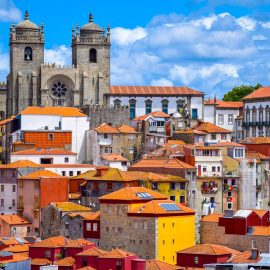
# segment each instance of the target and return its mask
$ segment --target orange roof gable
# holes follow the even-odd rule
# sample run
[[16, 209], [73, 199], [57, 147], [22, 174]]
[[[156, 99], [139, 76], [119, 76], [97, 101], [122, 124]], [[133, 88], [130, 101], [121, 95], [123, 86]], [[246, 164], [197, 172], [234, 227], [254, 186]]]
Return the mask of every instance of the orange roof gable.
[[122, 133], [132, 134], [136, 134], [138, 133], [135, 129], [134, 127], [127, 125], [123, 125], [119, 127], [118, 128], [119, 132]]
[[84, 239], [75, 239], [73, 240], [69, 240], [67, 243], [66, 247], [73, 247], [71, 248], [82, 247], [92, 245], [94, 245], [94, 243]]
[[225, 108], [236, 109], [243, 108], [243, 102], [237, 102], [227, 101], [219, 100], [209, 99], [204, 102], [205, 105], [216, 105], [217, 108]]
[[212, 244], [202, 244], [200, 245], [196, 245], [192, 247], [182, 250], [176, 253], [183, 254], [191, 254], [210, 255], [237, 255], [242, 253], [238, 251], [224, 246]]
[[201, 131], [209, 133], [232, 133], [232, 131], [222, 128], [209, 122], [203, 122], [196, 127], [194, 129], [198, 131]]
[[128, 159], [125, 158], [119, 154], [105, 154], [100, 158], [110, 161], [119, 161], [128, 162]]
[[98, 256], [103, 255], [107, 253], [107, 251], [105, 251], [99, 248], [95, 247], [88, 249], [81, 252], [76, 255], [77, 256]]
[[53, 177], [62, 178], [66, 178], [62, 176], [53, 172], [46, 170], [39, 170], [34, 172], [33, 172], [29, 174], [19, 177], [20, 180], [38, 180], [40, 178], [55, 178]]
[[75, 259], [72, 257], [65, 257], [65, 258], [58, 260], [55, 262], [54, 263], [55, 265], [68, 267], [72, 267], [75, 263]]
[[110, 125], [106, 123], [104, 123], [95, 128], [95, 130], [97, 133], [106, 134], [115, 134], [120, 133], [117, 128], [113, 127]]
[[19, 114], [24, 115], [56, 115], [64, 117], [87, 117], [87, 115], [83, 114], [81, 110], [77, 108], [73, 107], [28, 107]]
[[156, 111], [145, 115], [139, 116], [133, 119], [133, 121], [142, 121], [146, 120], [150, 117], [157, 118], [171, 118], [171, 115], [165, 113], [161, 111]]
[[245, 100], [260, 99], [270, 98], [270, 88], [269, 86], [267, 87], [262, 87], [254, 91], [248, 95], [243, 98], [244, 102]]
[[253, 263], [257, 262], [261, 260], [261, 259], [260, 255], [259, 257], [255, 259], [251, 259], [251, 251], [245, 251], [241, 253], [232, 257], [227, 263]]
[[50, 265], [52, 262], [49, 260], [45, 258], [33, 258], [35, 259], [31, 259], [31, 265], [43, 266], [44, 265]]
[[77, 154], [71, 151], [70, 151], [63, 149], [43, 149], [33, 148], [35, 149], [21, 150], [23, 151], [12, 152], [11, 155], [77, 155]]
[[219, 222], [219, 218], [224, 216], [221, 214], [211, 214], [206, 216], [205, 216], [202, 218], [202, 222], [217, 222], [215, 223]]
[[167, 96], [177, 96], [181, 95], [196, 96], [202, 96], [205, 94], [204, 93], [187, 87], [181, 86], [183, 87], [163, 86], [111, 86], [110, 89], [110, 95], [126, 95], [130, 96], [143, 95], [150, 96], [148, 95], [155, 96], [160, 96], [158, 95]]
[[270, 144], [270, 137], [250, 137], [246, 138], [244, 140], [240, 141], [240, 143], [245, 144]]
[[212, 146], [223, 147], [245, 147], [245, 145], [234, 142], [219, 142], [215, 144]]
[[6, 169], [10, 169], [14, 168], [14, 169], [30, 167], [40, 167], [40, 165], [33, 162], [29, 160], [19, 160], [12, 163], [8, 164], [0, 164], [0, 168]]
[[56, 237], [51, 237], [41, 241], [35, 243], [30, 246], [33, 247], [48, 247], [52, 248], [61, 247], [65, 246], [66, 242], [67, 241], [69, 240], [62, 236], [58, 236]]
[[0, 215], [0, 220], [1, 220], [6, 223], [10, 225], [28, 225], [32, 223], [25, 218], [18, 215]]
[[[134, 201], [139, 202], [143, 202], [151, 200], [161, 200], [166, 199], [168, 198], [164, 195], [146, 188], [144, 187], [127, 187], [113, 192], [109, 194], [103, 196], [99, 198], [101, 203], [102, 202], [111, 201], [111, 200], [115, 201], [119, 201], [132, 202]], [[143, 195], [146, 194], [146, 196]]]
[[8, 252], [17, 253], [24, 253], [29, 252], [29, 244], [16, 244], [18, 245], [14, 245], [4, 249], [3, 250]]
[[128, 252], [124, 250], [118, 249], [114, 249], [111, 251], [106, 253], [99, 256], [101, 258], [124, 258], [132, 256], [135, 256], [135, 254]]
[[[193, 210], [183, 205], [170, 200], [153, 200], [151, 201], [146, 203], [130, 210], [127, 215], [138, 216], [166, 216], [185, 215], [189, 214], [194, 216], [195, 212]], [[176, 208], [180, 209], [178, 210], [166, 210], [166, 208], [164, 207], [171, 206], [173, 205]]]
[[143, 159], [139, 161], [131, 166], [133, 168], [142, 168], [140, 167], [147, 168], [157, 168], [155, 167], [161, 168], [159, 167], [168, 168], [177, 168], [194, 169], [195, 167], [187, 163], [181, 161], [177, 159]]
[[152, 260], [148, 260], [146, 263], [146, 269], [144, 270], [173, 270], [180, 269], [180, 267], [173, 265], [160, 261], [154, 259]]

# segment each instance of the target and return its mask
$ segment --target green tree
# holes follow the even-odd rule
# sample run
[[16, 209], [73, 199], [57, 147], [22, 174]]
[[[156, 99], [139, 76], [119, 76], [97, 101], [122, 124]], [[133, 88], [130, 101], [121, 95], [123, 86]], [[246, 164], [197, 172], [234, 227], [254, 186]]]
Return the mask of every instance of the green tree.
[[223, 100], [226, 101], [241, 101], [242, 98], [251, 93], [255, 90], [256, 90], [263, 86], [262, 85], [258, 83], [255, 86], [247, 85], [236, 86], [230, 91], [226, 94], [224, 95]]

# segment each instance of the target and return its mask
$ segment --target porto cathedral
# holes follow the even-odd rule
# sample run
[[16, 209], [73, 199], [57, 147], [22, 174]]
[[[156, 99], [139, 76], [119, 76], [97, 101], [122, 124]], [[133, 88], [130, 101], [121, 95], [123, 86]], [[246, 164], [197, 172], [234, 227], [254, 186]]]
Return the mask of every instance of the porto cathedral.
[[28, 12], [26, 10], [24, 20], [16, 25], [14, 23], [10, 28], [10, 72], [7, 78], [6, 111], [7, 116], [15, 115], [24, 109], [29, 106], [75, 106], [82, 107], [88, 104], [97, 104], [101, 105], [106, 104], [107, 95], [109, 91], [110, 81], [110, 27], [105, 31], [93, 22], [93, 16], [90, 14], [88, 23], [81, 27], [77, 26], [72, 29], [72, 65], [68, 67], [58, 66], [54, 64], [44, 64], [44, 25], [38, 26], [34, 23], [30, 21]]

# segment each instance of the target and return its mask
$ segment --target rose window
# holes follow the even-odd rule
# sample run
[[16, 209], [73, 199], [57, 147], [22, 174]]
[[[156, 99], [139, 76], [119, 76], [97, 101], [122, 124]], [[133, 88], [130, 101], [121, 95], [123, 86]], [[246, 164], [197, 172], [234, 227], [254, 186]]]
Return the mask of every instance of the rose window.
[[64, 83], [59, 81], [52, 84], [54, 85], [51, 88], [51, 89], [50, 93], [53, 98], [58, 99], [65, 99], [69, 94], [69, 89], [67, 85]]

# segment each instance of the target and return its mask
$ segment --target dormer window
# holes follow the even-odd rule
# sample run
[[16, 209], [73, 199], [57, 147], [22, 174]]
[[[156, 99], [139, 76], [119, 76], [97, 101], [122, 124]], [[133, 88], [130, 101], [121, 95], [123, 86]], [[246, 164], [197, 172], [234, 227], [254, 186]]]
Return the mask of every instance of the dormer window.
[[94, 48], [90, 49], [89, 56], [90, 59], [89, 59], [91, 63], [96, 63], [97, 61], [97, 53], [96, 49], [92, 49]]
[[32, 61], [32, 48], [30, 47], [26, 47], [24, 53], [24, 60], [27, 61]]

